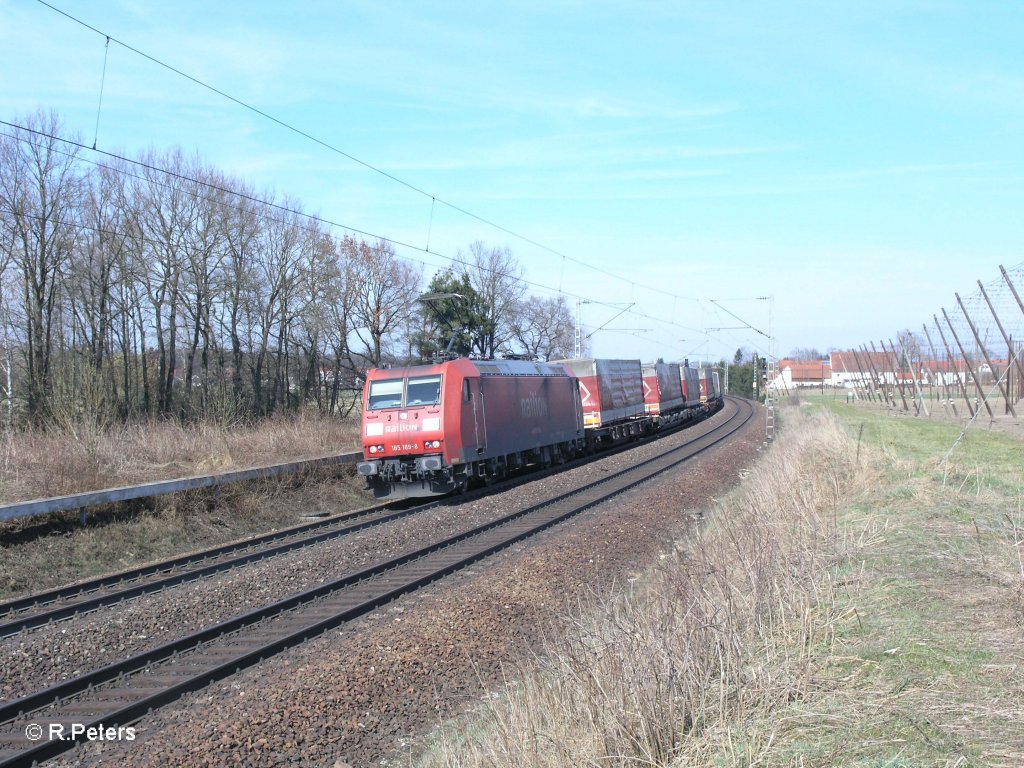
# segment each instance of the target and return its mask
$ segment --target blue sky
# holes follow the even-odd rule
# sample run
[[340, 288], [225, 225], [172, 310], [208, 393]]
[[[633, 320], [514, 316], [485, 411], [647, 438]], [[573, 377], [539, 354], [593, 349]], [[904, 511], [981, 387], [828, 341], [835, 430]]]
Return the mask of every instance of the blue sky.
[[[331, 220], [423, 248], [434, 253], [398, 248], [430, 274], [475, 240], [512, 249], [538, 294], [588, 298], [583, 320], [593, 329], [611, 319], [619, 302], [636, 306], [592, 338], [596, 355], [634, 357], [730, 356], [738, 346], [766, 349], [766, 339], [751, 329], [711, 331], [740, 325], [720, 305], [763, 332], [772, 323], [780, 356], [795, 347], [845, 347], [917, 327], [975, 284], [1024, 259], [1024, 4], [1013, 2], [696, 2], [323, 2], [171, 2], [55, 0], [54, 5], [96, 28], [428, 193], [414, 192], [179, 77], [111, 43], [99, 130], [94, 131], [105, 39], [32, 0], [0, 0], [0, 117], [8, 121], [41, 107], [58, 111], [68, 131], [111, 152], [178, 146], [261, 188], [291, 195]], [[431, 195], [529, 239], [533, 244], [442, 205], [431, 205]]]

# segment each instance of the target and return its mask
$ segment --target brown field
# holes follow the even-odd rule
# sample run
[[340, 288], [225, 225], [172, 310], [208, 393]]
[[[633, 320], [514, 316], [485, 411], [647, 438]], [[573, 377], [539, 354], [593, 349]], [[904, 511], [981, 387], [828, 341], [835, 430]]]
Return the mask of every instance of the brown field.
[[282, 463], [308, 457], [349, 452], [358, 449], [358, 419], [329, 418], [311, 410], [294, 416], [268, 419], [253, 427], [225, 427], [212, 424], [183, 425], [175, 422], [154, 422], [102, 430], [85, 425], [59, 430], [16, 432], [0, 432], [0, 504], [199, 474], [206, 474], [266, 464]]

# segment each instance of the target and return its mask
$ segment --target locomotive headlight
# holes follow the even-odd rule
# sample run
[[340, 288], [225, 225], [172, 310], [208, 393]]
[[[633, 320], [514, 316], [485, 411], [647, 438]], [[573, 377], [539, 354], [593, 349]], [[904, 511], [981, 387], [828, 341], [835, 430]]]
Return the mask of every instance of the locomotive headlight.
[[371, 445], [368, 449], [369, 453], [373, 454], [380, 453], [384, 452], [384, 446], [380, 445], [381, 446], [375, 445]]
[[432, 448], [436, 449], [441, 447], [441, 443], [438, 439], [433, 441], [425, 441], [424, 445], [427, 448]]

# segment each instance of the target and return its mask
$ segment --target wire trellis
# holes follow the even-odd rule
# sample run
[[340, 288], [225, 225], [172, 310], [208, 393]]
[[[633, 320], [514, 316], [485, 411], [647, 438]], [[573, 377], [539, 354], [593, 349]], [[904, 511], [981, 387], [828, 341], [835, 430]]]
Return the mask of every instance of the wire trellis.
[[955, 418], [994, 420], [1001, 415], [1017, 416], [1017, 410], [1024, 410], [1024, 296], [1024, 263], [1009, 269], [1000, 266], [1000, 276], [987, 282], [978, 281], [976, 290], [966, 294], [955, 293], [953, 302], [937, 311], [917, 329], [903, 329], [892, 338], [869, 342], [839, 356], [840, 369], [833, 363], [833, 380], [839, 377], [852, 386], [860, 399], [878, 401], [900, 410], [926, 416], [939, 410]]

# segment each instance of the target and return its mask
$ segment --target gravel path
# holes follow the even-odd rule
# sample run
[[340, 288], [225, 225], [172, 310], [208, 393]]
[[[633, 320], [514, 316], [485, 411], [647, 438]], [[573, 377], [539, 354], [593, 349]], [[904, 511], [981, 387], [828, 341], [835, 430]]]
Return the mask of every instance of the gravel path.
[[[683, 471], [650, 483], [369, 616], [194, 694], [142, 721], [134, 743], [92, 743], [57, 761], [61, 764], [219, 765], [372, 764], [401, 750], [411, 736], [434, 725], [480, 695], [500, 674], [501, 665], [523, 651], [561, 612], [561, 607], [616, 579], [624, 579], [655, 560], [686, 511], [738, 481], [739, 471], [753, 461], [763, 433], [756, 419], [735, 440], [686, 463]], [[469, 503], [434, 510], [391, 526], [189, 587], [6, 641], [0, 649], [5, 670], [4, 691], [39, 687], [41, 669], [53, 679], [152, 645], [185, 627], [195, 627], [308, 586], [475, 523], [498, 517], [523, 503], [565, 491], [710, 428], [724, 418], [720, 413], [707, 423], [648, 446]]]

